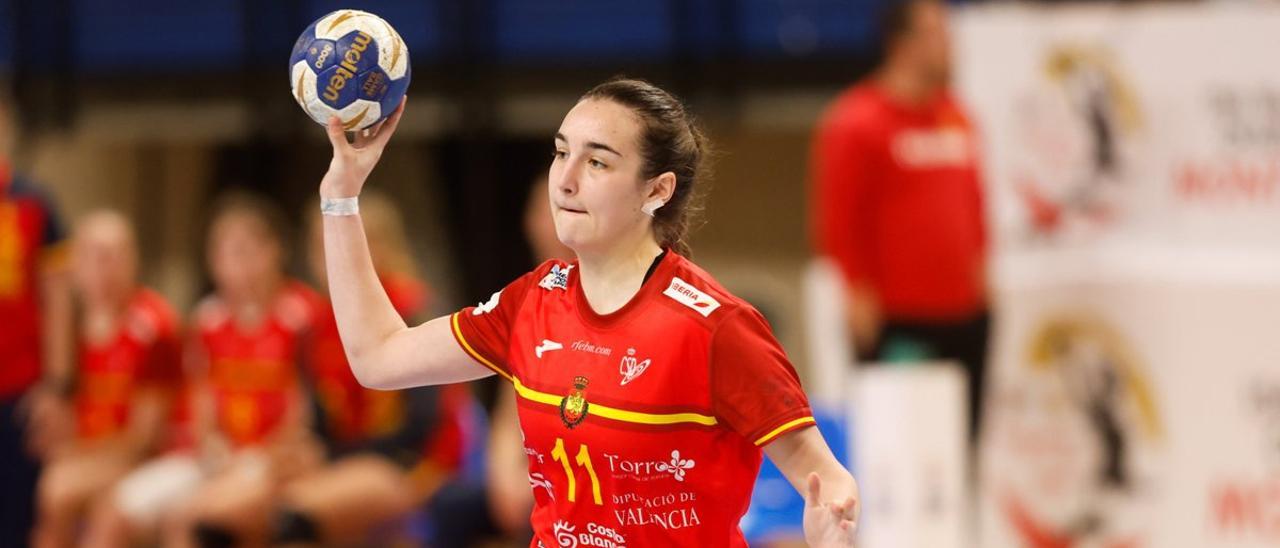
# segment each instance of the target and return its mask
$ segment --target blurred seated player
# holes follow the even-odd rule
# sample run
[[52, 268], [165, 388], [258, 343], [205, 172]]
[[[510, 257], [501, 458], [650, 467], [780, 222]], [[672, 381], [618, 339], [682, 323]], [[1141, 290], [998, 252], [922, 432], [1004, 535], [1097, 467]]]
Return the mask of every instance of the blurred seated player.
[[319, 465], [319, 450], [308, 434], [308, 412], [300, 371], [319, 304], [319, 297], [302, 283], [286, 278], [283, 222], [275, 209], [265, 199], [247, 194], [232, 194], [217, 201], [208, 231], [207, 259], [215, 291], [196, 306], [186, 358], [194, 444], [145, 466], [123, 481], [112, 500], [114, 507], [99, 512], [90, 539], [103, 545], [120, 545], [131, 539], [146, 538], [162, 527], [165, 546], [229, 546], [264, 541], [268, 532], [259, 519], [271, 510], [271, 489], [259, 489], [263, 484], [274, 488]]
[[54, 443], [70, 433], [55, 426], [68, 424], [70, 412], [66, 403], [73, 360], [72, 309], [65, 237], [53, 198], [28, 178], [12, 170], [8, 158], [14, 136], [11, 105], [0, 96], [0, 486], [0, 546], [21, 546], [30, 543], [35, 512], [36, 486], [42, 459]]
[[[360, 385], [347, 362], [331, 308], [319, 315], [308, 366], [316, 407], [316, 425], [331, 461], [327, 467], [293, 481], [284, 490], [272, 540], [276, 544], [354, 544], [379, 541], [373, 535], [419, 507], [460, 464], [462, 457], [461, 417], [471, 400], [465, 385], [385, 391], [367, 389]], [[407, 247], [403, 219], [390, 198], [372, 192], [363, 204], [365, 229], [370, 236], [372, 261], [393, 306], [407, 320], [420, 319], [428, 309], [429, 295]], [[325, 286], [324, 241], [319, 207], [314, 207], [308, 223], [308, 264], [316, 281]]]
[[154, 449], [162, 433], [172, 390], [180, 372], [180, 348], [177, 317], [161, 295], [137, 284], [138, 256], [133, 228], [123, 216], [113, 211], [99, 211], [86, 216], [74, 234], [72, 257], [73, 284], [79, 307], [79, 359], [73, 398], [75, 417], [74, 438], [55, 447], [38, 483], [38, 517], [34, 545], [48, 547], [73, 545], [77, 524], [92, 499], [102, 494]]

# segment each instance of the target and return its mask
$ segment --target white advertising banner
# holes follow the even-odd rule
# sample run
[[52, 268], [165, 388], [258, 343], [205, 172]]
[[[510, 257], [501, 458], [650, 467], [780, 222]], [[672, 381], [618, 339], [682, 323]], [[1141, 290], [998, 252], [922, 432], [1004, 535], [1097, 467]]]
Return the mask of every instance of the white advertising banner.
[[966, 548], [969, 544], [967, 490], [968, 462], [967, 455], [966, 386], [964, 374], [959, 365], [948, 363], [921, 363], [912, 365], [895, 364], [861, 369], [849, 386], [853, 397], [850, 412], [855, 438], [853, 446], [862, 505], [858, 537], [860, 548]]
[[958, 89], [980, 131], [994, 240], [995, 323], [980, 474], [979, 543], [983, 548], [1280, 547], [1280, 5], [1205, 4], [1071, 7], [983, 6], [962, 10], [954, 24]]

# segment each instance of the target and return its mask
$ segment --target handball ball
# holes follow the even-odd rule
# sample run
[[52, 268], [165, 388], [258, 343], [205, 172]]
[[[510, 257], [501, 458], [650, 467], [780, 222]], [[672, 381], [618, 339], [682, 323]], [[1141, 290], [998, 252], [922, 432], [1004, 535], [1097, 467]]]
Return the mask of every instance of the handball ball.
[[347, 131], [364, 129], [386, 118], [397, 108], [408, 87], [411, 75], [408, 50], [400, 36], [386, 21], [372, 14], [356, 10], [338, 10], [323, 16], [306, 28], [296, 42], [290, 60], [290, 84], [295, 101], [318, 123], [326, 125], [330, 116], [338, 116]]

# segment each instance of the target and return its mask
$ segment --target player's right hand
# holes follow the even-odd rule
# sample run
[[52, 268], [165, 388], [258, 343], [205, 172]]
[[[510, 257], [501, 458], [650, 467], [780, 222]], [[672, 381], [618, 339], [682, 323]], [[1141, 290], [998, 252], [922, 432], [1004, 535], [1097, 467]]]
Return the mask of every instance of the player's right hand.
[[357, 132], [353, 141], [348, 143], [345, 132], [340, 121], [336, 116], [329, 119], [327, 127], [327, 134], [333, 148], [333, 157], [328, 171], [322, 180], [320, 187], [320, 197], [334, 199], [358, 196], [367, 178], [378, 162], [387, 143], [397, 127], [404, 110], [406, 100], [402, 100], [396, 110], [385, 120], [370, 128]]

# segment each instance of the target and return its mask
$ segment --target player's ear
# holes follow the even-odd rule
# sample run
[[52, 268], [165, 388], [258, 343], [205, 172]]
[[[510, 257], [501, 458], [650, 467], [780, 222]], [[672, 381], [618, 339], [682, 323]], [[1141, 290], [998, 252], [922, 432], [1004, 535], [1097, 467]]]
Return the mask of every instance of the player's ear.
[[664, 204], [670, 201], [675, 191], [677, 183], [675, 174], [671, 171], [667, 171], [650, 180], [649, 183], [649, 190], [646, 196], [646, 203], [658, 201]]

